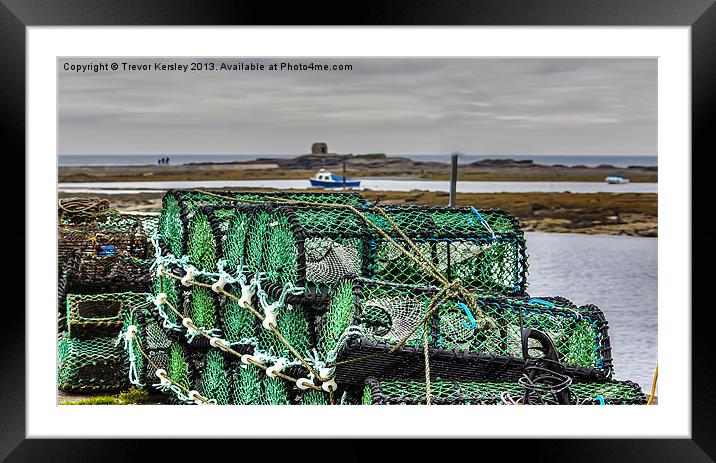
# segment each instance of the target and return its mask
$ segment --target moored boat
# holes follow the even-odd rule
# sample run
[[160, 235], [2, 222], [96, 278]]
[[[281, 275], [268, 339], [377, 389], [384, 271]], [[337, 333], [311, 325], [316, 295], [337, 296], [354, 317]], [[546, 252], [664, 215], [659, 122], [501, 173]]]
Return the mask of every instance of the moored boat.
[[324, 169], [320, 169], [320, 171], [310, 179], [311, 186], [315, 187], [332, 188], [339, 188], [343, 187], [352, 188], [356, 188], [360, 187], [360, 180], [350, 178], [336, 175]]
[[629, 183], [629, 179], [619, 174], [614, 173], [609, 175], [605, 178], [605, 182], [609, 184], [625, 184]]

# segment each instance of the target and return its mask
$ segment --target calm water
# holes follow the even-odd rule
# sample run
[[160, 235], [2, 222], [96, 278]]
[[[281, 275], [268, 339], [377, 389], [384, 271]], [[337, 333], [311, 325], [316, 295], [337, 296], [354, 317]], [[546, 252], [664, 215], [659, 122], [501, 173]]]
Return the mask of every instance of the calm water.
[[[239, 181], [225, 180], [202, 181], [111, 182], [59, 183], [59, 190], [65, 192], [101, 193], [102, 189], [119, 189], [126, 193], [131, 192], [150, 191], [154, 189], [217, 188], [260, 188], [305, 189], [310, 187], [309, 180], [243, 180]], [[657, 193], [657, 183], [632, 183], [621, 185], [612, 185], [602, 182], [506, 182], [484, 181], [458, 181], [457, 192], [472, 193], [526, 192], [562, 192], [587, 193], [606, 192]], [[416, 190], [449, 192], [449, 181], [374, 179], [361, 179], [361, 187], [375, 191], [407, 191]]]
[[[647, 166], [657, 166], [657, 156], [609, 155], [516, 155], [502, 156], [478, 154], [462, 154], [459, 158], [459, 163], [469, 163], [486, 159], [499, 159], [532, 160], [537, 164], [550, 165], [560, 164], [568, 166], [581, 165], [589, 166], [610, 165], [617, 167], [627, 167], [632, 165]], [[59, 155], [59, 165], [64, 166], [91, 165], [156, 165], [158, 158], [166, 155], [143, 155]], [[253, 155], [247, 154], [225, 155], [203, 154], [181, 154], [179, 155], [169, 155], [171, 164], [180, 164], [210, 162], [229, 162], [248, 161], [263, 157], [282, 158], [292, 158], [297, 156], [288, 154], [268, 155]], [[388, 154], [388, 156], [398, 156], [405, 157], [418, 161], [450, 162], [450, 154]]]
[[566, 297], [578, 305], [595, 304], [604, 312], [608, 321], [614, 360], [616, 378], [637, 381], [646, 392], [650, 390], [654, 368], [657, 361], [657, 238], [648, 238], [594, 235], [538, 233], [526, 233], [529, 261], [528, 290], [531, 296], [543, 296], [558, 295]]

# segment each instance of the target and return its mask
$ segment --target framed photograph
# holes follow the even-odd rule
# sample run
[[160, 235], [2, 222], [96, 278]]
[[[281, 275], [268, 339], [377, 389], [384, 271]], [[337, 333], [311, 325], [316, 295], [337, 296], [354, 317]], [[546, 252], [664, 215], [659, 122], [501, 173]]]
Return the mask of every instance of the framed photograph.
[[[692, 153], [702, 149], [714, 100], [711, 52], [716, 11], [710, 0], [653, 5], [646, 2], [451, 2], [403, 7], [388, 1], [343, 17], [331, 9], [181, 2], [138, 6], [73, 0], [62, 4], [2, 0], [3, 67], [0, 95], [12, 153], [23, 153], [26, 176], [25, 312], [6, 310], [0, 458], [15, 461], [131, 458], [139, 454], [170, 458], [205, 457], [218, 449], [186, 438], [478, 438], [503, 450], [509, 437], [521, 455], [593, 461], [642, 459], [712, 461], [716, 454], [709, 320], [692, 295]], [[175, 439], [138, 446], [143, 438]], [[342, 459], [340, 452], [315, 455]]]

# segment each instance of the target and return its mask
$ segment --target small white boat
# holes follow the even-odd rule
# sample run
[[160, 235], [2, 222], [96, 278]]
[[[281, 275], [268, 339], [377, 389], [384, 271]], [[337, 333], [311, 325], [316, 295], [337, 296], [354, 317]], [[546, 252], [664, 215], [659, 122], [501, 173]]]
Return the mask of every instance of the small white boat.
[[629, 183], [629, 179], [619, 174], [610, 174], [605, 178], [605, 182], [609, 184], [627, 184]]
[[333, 188], [347, 187], [348, 188], [356, 188], [360, 186], [360, 180], [353, 179], [336, 175], [324, 169], [320, 169], [320, 171], [313, 177], [309, 179], [312, 186], [316, 187]]

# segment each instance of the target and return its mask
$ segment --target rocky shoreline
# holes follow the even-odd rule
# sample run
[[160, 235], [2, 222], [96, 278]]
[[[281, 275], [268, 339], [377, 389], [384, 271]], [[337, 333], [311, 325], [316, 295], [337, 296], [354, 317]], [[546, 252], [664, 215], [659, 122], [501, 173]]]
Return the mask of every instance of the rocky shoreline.
[[[277, 179], [307, 179], [322, 167], [340, 175], [344, 163], [349, 177], [396, 177], [404, 179], [448, 180], [450, 175], [450, 166], [447, 162], [420, 161], [380, 154], [348, 155], [325, 154], [321, 155], [305, 155], [292, 158], [262, 158], [251, 161], [228, 163], [200, 163], [177, 165], [123, 166], [59, 166], [59, 182], [210, 180]], [[609, 165], [590, 167], [586, 166], [544, 165], [527, 160], [497, 159], [487, 159], [460, 165], [459, 179], [465, 181], [558, 181], [603, 182], [607, 175], [617, 173], [627, 177], [633, 182], [658, 182], [658, 172], [657, 167], [643, 166], [632, 166], [620, 168]]]

